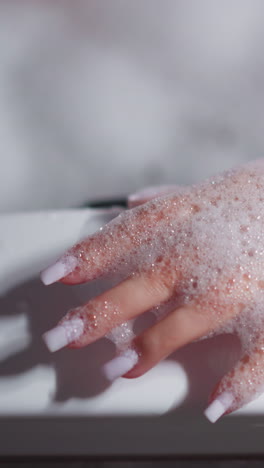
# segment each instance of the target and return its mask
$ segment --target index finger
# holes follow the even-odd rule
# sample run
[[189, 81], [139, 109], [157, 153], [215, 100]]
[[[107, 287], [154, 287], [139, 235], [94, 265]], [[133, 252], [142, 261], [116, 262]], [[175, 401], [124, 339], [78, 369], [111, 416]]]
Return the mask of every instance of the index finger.
[[42, 280], [46, 285], [51, 284], [56, 281], [60, 281], [66, 284], [77, 284], [100, 278], [116, 271], [120, 272], [124, 271], [127, 275], [138, 270], [138, 265], [142, 265], [145, 263], [151, 264], [151, 257], [154, 263], [159, 251], [167, 247], [160, 243], [156, 244], [162, 224], [167, 219], [167, 223], [171, 223], [171, 218], [177, 216], [179, 207], [176, 201], [173, 202], [173, 209], [169, 203], [161, 204], [149, 200], [145, 205], [123, 212], [109, 223], [103, 227], [96, 233], [83, 241], [77, 244], [63, 255], [55, 264], [43, 271], [41, 275]]
[[142, 228], [137, 221], [138, 216], [134, 215], [128, 211], [118, 216], [93, 235], [78, 243], [66, 252], [57, 262], [46, 269], [41, 274], [41, 278], [44, 284], [48, 285], [58, 281], [68, 284], [76, 284], [85, 282], [96, 279], [116, 269], [122, 262], [125, 263], [126, 259], [136, 247], [139, 232]]

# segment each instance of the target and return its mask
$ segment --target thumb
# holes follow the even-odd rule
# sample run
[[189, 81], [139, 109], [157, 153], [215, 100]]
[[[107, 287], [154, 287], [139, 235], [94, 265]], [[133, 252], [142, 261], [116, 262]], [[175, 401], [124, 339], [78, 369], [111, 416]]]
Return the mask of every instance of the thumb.
[[129, 208], [133, 208], [137, 206], [145, 203], [153, 199], [160, 197], [164, 195], [168, 195], [172, 193], [178, 194], [182, 193], [182, 192], [184, 188], [183, 186], [173, 185], [163, 185], [159, 186], [154, 186], [148, 187], [144, 189], [134, 193], [128, 196], [128, 206]]
[[251, 401], [264, 392], [264, 342], [263, 337], [252, 350], [243, 354], [242, 358], [238, 361], [234, 368], [223, 377], [212, 393], [209, 399], [210, 403], [205, 412], [205, 416], [212, 422], [216, 422], [222, 415], [230, 413], [238, 409]]

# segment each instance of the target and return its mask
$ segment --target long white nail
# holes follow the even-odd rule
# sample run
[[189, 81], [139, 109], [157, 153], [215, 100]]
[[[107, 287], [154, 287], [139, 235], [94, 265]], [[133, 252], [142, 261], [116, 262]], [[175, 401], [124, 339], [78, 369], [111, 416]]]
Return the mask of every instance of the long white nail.
[[73, 256], [65, 256], [65, 257], [54, 264], [43, 270], [40, 276], [42, 281], [45, 285], [49, 285], [59, 280], [67, 275], [73, 271], [77, 264], [77, 259]]
[[77, 318], [66, 321], [45, 333], [43, 336], [43, 339], [46, 345], [51, 352], [54, 352], [66, 346], [79, 338], [83, 334], [84, 328], [84, 324], [82, 319]]
[[138, 355], [135, 350], [129, 349], [124, 352], [107, 363], [103, 367], [103, 372], [105, 376], [108, 380], [112, 381], [119, 377], [123, 375], [134, 367], [138, 361]]
[[207, 418], [208, 418], [210, 422], [214, 423], [229, 409], [232, 404], [234, 400], [234, 396], [229, 392], [224, 392], [215, 399], [207, 408], [204, 413]]

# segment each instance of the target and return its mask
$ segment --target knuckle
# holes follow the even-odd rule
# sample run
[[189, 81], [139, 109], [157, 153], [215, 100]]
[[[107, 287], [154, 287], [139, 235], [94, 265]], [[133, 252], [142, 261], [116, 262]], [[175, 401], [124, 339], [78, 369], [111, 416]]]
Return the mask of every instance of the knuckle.
[[145, 289], [147, 294], [151, 297], [151, 296], [159, 298], [163, 301], [164, 300], [169, 299], [172, 293], [173, 286], [170, 278], [167, 278], [162, 275], [158, 275], [156, 274], [154, 275], [150, 275], [145, 281]]

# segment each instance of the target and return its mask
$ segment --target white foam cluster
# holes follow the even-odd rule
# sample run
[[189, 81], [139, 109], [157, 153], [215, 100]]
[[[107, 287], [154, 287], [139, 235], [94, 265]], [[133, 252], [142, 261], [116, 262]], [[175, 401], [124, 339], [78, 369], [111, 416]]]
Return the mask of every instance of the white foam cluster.
[[105, 336], [115, 344], [117, 349], [120, 351], [126, 350], [128, 348], [134, 337], [133, 326], [134, 321], [132, 320], [128, 322], [125, 322], [119, 326], [115, 327]]
[[[172, 297], [175, 307], [192, 302], [206, 314], [213, 315], [216, 332], [236, 332], [240, 337], [244, 354], [252, 352], [261, 336], [264, 321], [264, 162], [258, 161], [220, 175], [202, 184], [191, 187], [181, 194], [172, 194], [158, 198], [123, 214], [107, 226], [105, 233], [112, 240], [116, 232], [121, 236], [115, 241], [127, 246], [126, 252], [119, 260], [119, 267], [129, 274], [152, 271], [161, 276], [175, 288]], [[259, 368], [252, 385], [255, 389], [264, 383], [264, 371]], [[122, 326], [115, 336], [115, 343], [122, 342]], [[164, 307], [157, 307], [156, 314], [159, 318], [159, 309], [164, 316]]]
[[227, 307], [231, 308], [238, 303], [241, 311], [237, 319], [227, 323], [226, 328], [235, 330], [240, 334], [243, 345], [249, 347], [255, 327], [248, 327], [248, 317], [252, 317], [253, 309], [255, 320], [262, 321], [264, 300], [264, 165], [260, 161], [219, 176], [201, 185], [192, 187], [182, 198], [169, 196], [148, 203], [144, 208], [139, 208], [136, 217], [145, 212], [144, 230], [134, 234], [139, 238], [139, 253], [133, 261], [142, 270], [151, 269], [175, 282], [175, 300], [184, 304], [197, 299], [203, 309], [208, 308], [208, 313], [219, 314], [219, 326], [222, 325], [222, 316]]

